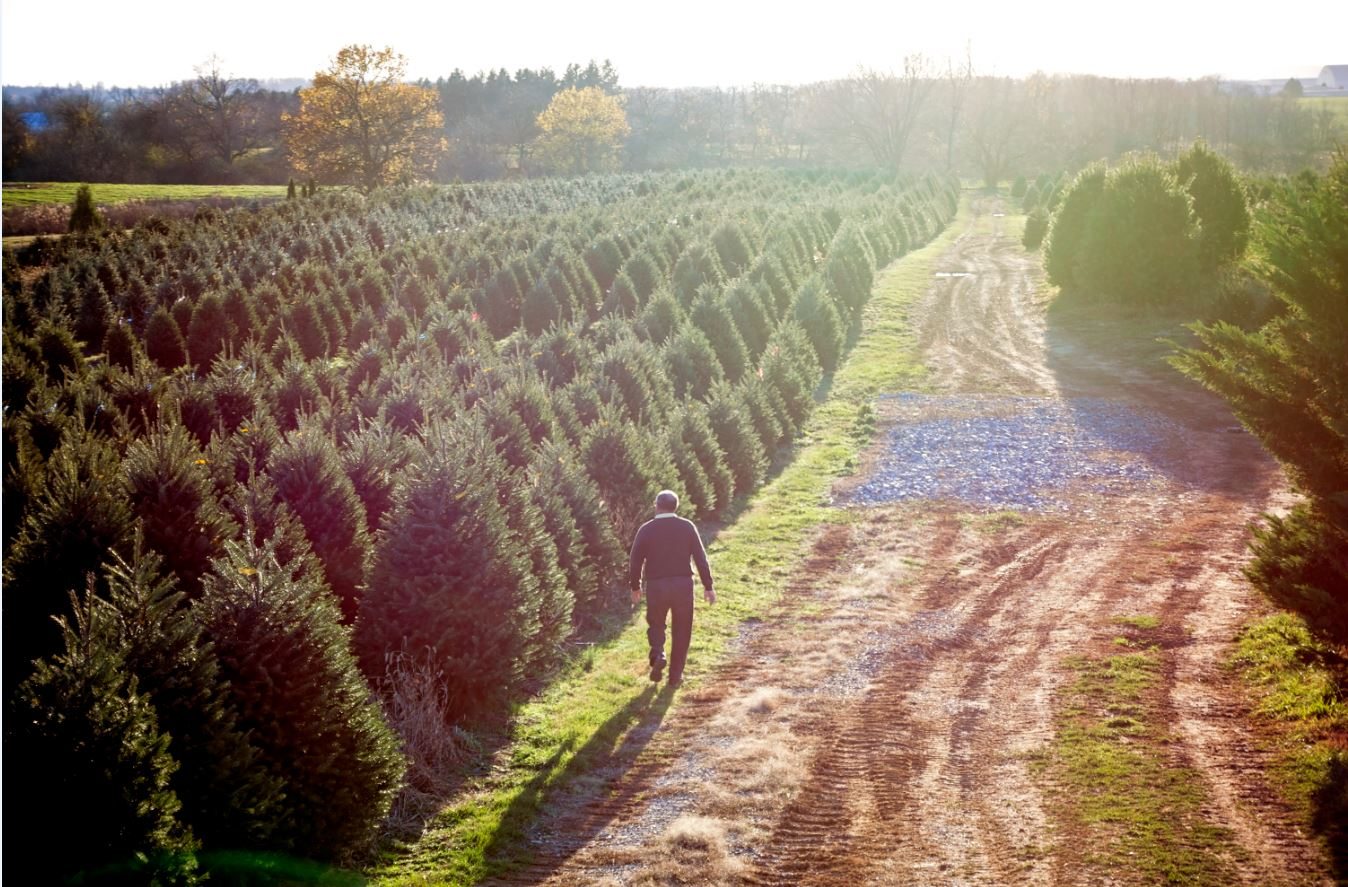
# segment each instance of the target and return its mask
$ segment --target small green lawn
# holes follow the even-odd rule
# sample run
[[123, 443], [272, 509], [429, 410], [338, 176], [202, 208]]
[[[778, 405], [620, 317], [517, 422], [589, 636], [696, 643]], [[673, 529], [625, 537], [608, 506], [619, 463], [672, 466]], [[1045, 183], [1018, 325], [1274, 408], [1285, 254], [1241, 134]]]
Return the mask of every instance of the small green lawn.
[[1275, 760], [1270, 776], [1288, 802], [1299, 811], [1307, 825], [1328, 844], [1338, 877], [1348, 876], [1348, 702], [1343, 695], [1343, 681], [1348, 675], [1348, 666], [1340, 651], [1314, 637], [1301, 616], [1283, 611], [1253, 624], [1242, 633], [1232, 662], [1251, 688], [1257, 714], [1269, 724]]
[[1159, 641], [1160, 620], [1143, 613], [1118, 620], [1124, 633], [1113, 642], [1125, 652], [1077, 657], [1066, 664], [1076, 678], [1061, 692], [1056, 736], [1040, 765], [1047, 778], [1057, 817], [1067, 826], [1058, 840], [1071, 843], [1085, 864], [1103, 878], [1108, 872], [1128, 871], [1142, 883], [1231, 884], [1230, 860], [1234, 848], [1229, 833], [1205, 821], [1202, 779], [1196, 771], [1169, 758], [1168, 749], [1173, 742], [1159, 687], [1164, 663]]
[[[679, 704], [677, 696], [654, 691], [645, 676], [645, 627], [636, 614], [614, 639], [592, 649], [540, 696], [517, 707], [511, 743], [484, 768], [489, 771], [452, 801], [411, 845], [389, 848], [372, 877], [380, 885], [471, 884], [528, 861], [527, 828], [549, 805], [565, 798], [577, 803], [607, 789], [605, 775], [624, 771], [637, 758], [651, 727]], [[845, 512], [827, 505], [832, 481], [855, 470], [866, 436], [857, 429], [871, 427], [872, 403], [879, 393], [913, 388], [925, 378], [916, 360], [914, 334], [907, 320], [908, 307], [929, 287], [934, 261], [950, 246], [967, 216], [962, 214], [933, 242], [880, 272], [866, 312], [863, 334], [833, 378], [827, 399], [807, 422], [789, 466], [750, 501], [736, 521], [721, 532], [709, 550], [721, 600], [714, 608], [699, 603], [688, 678], [692, 688], [723, 659], [746, 618], [763, 615], [779, 597], [790, 575], [808, 551], [811, 537], [821, 525], [848, 519]]]
[[[286, 185], [174, 185], [94, 183], [90, 185], [95, 203], [105, 206], [132, 201], [197, 200], [213, 197], [244, 199], [270, 199], [285, 198]], [[69, 204], [73, 202], [76, 191], [82, 183], [66, 182], [21, 183], [5, 182], [2, 189], [2, 203], [5, 208], [51, 204]]]

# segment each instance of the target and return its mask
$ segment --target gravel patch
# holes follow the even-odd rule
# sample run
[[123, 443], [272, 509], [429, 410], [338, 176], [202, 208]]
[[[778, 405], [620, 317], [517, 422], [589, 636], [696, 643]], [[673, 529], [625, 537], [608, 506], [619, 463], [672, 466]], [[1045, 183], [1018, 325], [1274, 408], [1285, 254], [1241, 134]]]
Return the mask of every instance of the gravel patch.
[[881, 398], [881, 412], [894, 422], [884, 435], [870, 476], [848, 496], [848, 504], [875, 505], [913, 499], [953, 500], [988, 509], [1067, 510], [1083, 496], [1120, 495], [1164, 480], [1163, 453], [1173, 447], [1182, 430], [1169, 420], [1136, 410], [1119, 401], [1102, 398], [1066, 398], [983, 395], [935, 395], [901, 394]]

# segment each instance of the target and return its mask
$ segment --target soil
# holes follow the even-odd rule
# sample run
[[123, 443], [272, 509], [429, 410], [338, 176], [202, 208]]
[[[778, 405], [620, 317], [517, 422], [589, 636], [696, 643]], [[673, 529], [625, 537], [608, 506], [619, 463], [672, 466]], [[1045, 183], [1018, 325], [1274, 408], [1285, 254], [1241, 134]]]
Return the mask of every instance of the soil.
[[1142, 876], [1123, 865], [1087, 868], [1088, 836], [1056, 812], [1053, 789], [1036, 766], [1054, 738], [1058, 697], [1072, 657], [1108, 651], [1126, 617], [1157, 616], [1164, 637], [1161, 693], [1171, 734], [1170, 760], [1199, 774], [1206, 801], [1201, 815], [1230, 838], [1222, 864], [1239, 884], [1332, 884], [1329, 861], [1266, 781], [1268, 762], [1235, 678], [1224, 666], [1237, 631], [1265, 608], [1241, 576], [1250, 524], [1261, 512], [1285, 508], [1292, 501], [1277, 467], [1218, 402], [1156, 360], [1153, 339], [1079, 317], [1049, 315], [1039, 261], [1003, 230], [996, 200], [979, 202], [912, 317], [935, 390], [932, 408], [987, 409], [989, 419], [1006, 416], [1007, 396], [1068, 406], [1105, 400], [1143, 416], [1161, 417], [1165, 431], [1097, 458], [1146, 461], [1146, 482], [1058, 490], [1047, 509], [1010, 502], [920, 498], [899, 485], [889, 499], [856, 498], [868, 479], [904, 458], [889, 430], [924, 420], [922, 404], [881, 401], [881, 431], [860, 475], [837, 487], [846, 520], [820, 529], [801, 574], [766, 621], [748, 626], [730, 662], [687, 690], [631, 770], [616, 775], [604, 800], [555, 810], [534, 832], [535, 863], [511, 876], [512, 884], [755, 884], [770, 885], [1138, 883]]

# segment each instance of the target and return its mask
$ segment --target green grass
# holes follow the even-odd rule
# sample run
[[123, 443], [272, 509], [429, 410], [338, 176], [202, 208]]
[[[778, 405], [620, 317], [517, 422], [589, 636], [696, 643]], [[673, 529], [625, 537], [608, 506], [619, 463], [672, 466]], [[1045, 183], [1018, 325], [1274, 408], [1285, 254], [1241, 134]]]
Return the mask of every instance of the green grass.
[[[371, 877], [381, 885], [469, 884], [527, 861], [526, 829], [550, 804], [604, 792], [609, 777], [632, 765], [654, 726], [678, 703], [670, 694], [654, 691], [644, 675], [646, 648], [644, 622], [635, 615], [615, 638], [594, 648], [539, 697], [517, 707], [510, 744], [495, 756], [486, 774], [473, 782], [433, 820], [416, 843], [390, 849]], [[749, 502], [734, 524], [724, 529], [708, 549], [721, 601], [714, 607], [698, 606], [687, 684], [692, 688], [724, 658], [744, 619], [763, 616], [779, 597], [818, 526], [848, 520], [847, 513], [826, 505], [833, 479], [854, 469], [865, 438], [858, 430], [873, 427], [872, 402], [879, 393], [913, 387], [922, 382], [925, 373], [915, 361], [915, 340], [905, 312], [929, 285], [935, 259], [948, 248], [958, 230], [959, 218], [937, 240], [879, 273], [861, 336], [829, 385], [827, 400], [816, 409], [798, 441], [790, 464]]]
[[1158, 694], [1164, 659], [1155, 635], [1160, 623], [1152, 616], [1134, 616], [1121, 621], [1132, 628], [1129, 637], [1120, 639], [1129, 651], [1109, 656], [1085, 656], [1068, 661], [1075, 678], [1063, 691], [1055, 738], [1040, 766], [1052, 786], [1051, 795], [1059, 820], [1067, 825], [1063, 842], [1084, 855], [1084, 863], [1103, 875], [1126, 872], [1149, 884], [1229, 884], [1228, 862], [1234, 847], [1227, 832], [1204, 821], [1201, 775], [1166, 758], [1171, 739]]
[[1298, 104], [1304, 108], [1317, 112], [1324, 110], [1330, 112], [1340, 126], [1348, 126], [1348, 96], [1340, 97], [1325, 97], [1317, 96], [1298, 99]]
[[[286, 193], [286, 185], [163, 185], [106, 183], [90, 185], [96, 204], [106, 206], [130, 201], [153, 200], [197, 200], [210, 197], [222, 197], [244, 199], [283, 198]], [[4, 183], [1, 203], [5, 207], [29, 206], [47, 204], [71, 204], [80, 183]]]
[[1308, 825], [1331, 844], [1341, 875], [1348, 864], [1348, 836], [1343, 833], [1348, 819], [1348, 704], [1343, 697], [1342, 681], [1348, 666], [1336, 651], [1316, 640], [1301, 617], [1285, 611], [1257, 622], [1242, 633], [1232, 662], [1252, 688], [1258, 713], [1276, 724], [1274, 743], [1276, 761], [1271, 775], [1284, 797], [1302, 814]]

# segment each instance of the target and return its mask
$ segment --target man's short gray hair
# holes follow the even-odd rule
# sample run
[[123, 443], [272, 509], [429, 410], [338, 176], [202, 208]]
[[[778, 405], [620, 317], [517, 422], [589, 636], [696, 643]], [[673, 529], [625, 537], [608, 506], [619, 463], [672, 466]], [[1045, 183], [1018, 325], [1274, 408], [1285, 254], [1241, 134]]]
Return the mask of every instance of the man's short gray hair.
[[676, 511], [678, 507], [679, 501], [677, 494], [670, 490], [662, 490], [658, 494], [655, 500], [655, 506], [659, 509], [666, 511]]

